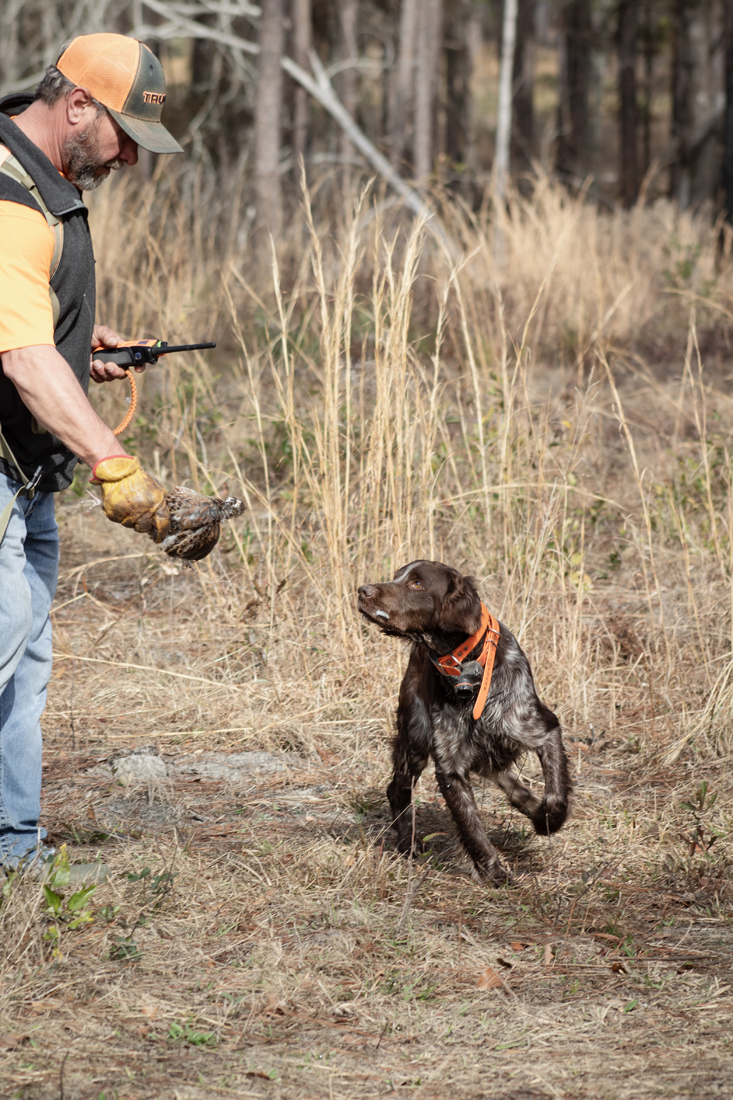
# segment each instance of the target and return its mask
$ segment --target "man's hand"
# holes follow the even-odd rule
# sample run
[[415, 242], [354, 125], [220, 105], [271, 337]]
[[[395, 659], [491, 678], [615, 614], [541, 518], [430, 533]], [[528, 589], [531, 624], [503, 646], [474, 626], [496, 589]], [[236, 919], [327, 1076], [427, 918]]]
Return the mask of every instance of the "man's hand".
[[93, 470], [93, 483], [102, 485], [104, 513], [110, 520], [132, 528], [138, 532], [146, 534], [157, 543], [161, 543], [168, 533], [170, 518], [168, 506], [165, 500], [165, 491], [158, 481], [143, 471], [138, 458], [124, 455], [117, 455], [97, 461]]
[[[90, 373], [92, 380], [98, 383], [108, 382], [126, 377], [126, 369], [116, 364], [103, 362], [99, 360], [92, 360]], [[122, 337], [105, 325], [94, 325], [91, 344], [92, 353], [98, 347], [116, 348], [123, 342]], [[136, 372], [140, 373], [145, 370], [145, 364], [135, 366]]]

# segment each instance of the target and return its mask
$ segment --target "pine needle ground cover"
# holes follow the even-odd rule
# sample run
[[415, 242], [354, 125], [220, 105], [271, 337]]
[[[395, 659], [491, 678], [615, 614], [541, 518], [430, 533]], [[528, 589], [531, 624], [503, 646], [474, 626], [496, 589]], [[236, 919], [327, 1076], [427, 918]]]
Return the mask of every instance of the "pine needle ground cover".
[[[443, 202], [447, 241], [425, 227], [387, 223], [367, 194], [346, 225], [326, 227], [308, 209], [256, 282], [218, 221], [203, 233], [200, 206], [153, 191], [143, 200], [120, 189], [94, 205], [104, 316], [126, 333], [220, 340], [217, 357], [148, 372], [130, 444], [165, 481], [240, 497], [248, 503], [210, 558], [187, 570], [99, 514], [82, 475], [59, 502], [63, 568], [54, 611], [56, 662], [45, 719], [44, 820], [60, 853], [56, 879], [46, 888], [26, 878], [7, 882], [0, 907], [0, 1095], [25, 1098], [384, 1097], [548, 1098], [726, 1097], [733, 1082], [731, 680], [731, 404], [727, 347], [732, 284], [725, 234], [667, 207], [606, 216], [539, 183], [533, 203], [515, 199], [502, 226]], [[499, 890], [471, 882], [450, 818], [428, 770], [416, 791], [413, 813], [426, 851], [410, 864], [395, 853], [386, 800], [393, 715], [406, 650], [358, 621], [354, 590], [419, 556], [443, 560], [476, 577], [484, 601], [517, 635], [531, 660], [541, 696], [562, 718], [576, 794], [570, 823], [550, 841], [537, 838], [490, 784], [476, 789], [488, 830], [515, 878]], [[184, 219], [174, 235], [142, 230], [134, 253], [110, 260], [120, 224], [146, 226], [145, 212]], [[79, 898], [63, 877], [64, 859], [103, 859], [110, 878]], [[107, 387], [94, 395], [108, 422], [123, 408], [122, 391]], [[542, 783], [534, 760], [525, 760], [524, 778]]]

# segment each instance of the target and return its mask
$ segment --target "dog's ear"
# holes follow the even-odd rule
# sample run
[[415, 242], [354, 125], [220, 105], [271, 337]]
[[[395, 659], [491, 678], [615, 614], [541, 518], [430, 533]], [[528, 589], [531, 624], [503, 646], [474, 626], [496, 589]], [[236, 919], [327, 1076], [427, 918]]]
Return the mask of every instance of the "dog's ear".
[[478, 630], [481, 620], [481, 601], [473, 578], [456, 573], [451, 574], [448, 590], [443, 600], [438, 621], [438, 627], [447, 633], [464, 632], [469, 635]]

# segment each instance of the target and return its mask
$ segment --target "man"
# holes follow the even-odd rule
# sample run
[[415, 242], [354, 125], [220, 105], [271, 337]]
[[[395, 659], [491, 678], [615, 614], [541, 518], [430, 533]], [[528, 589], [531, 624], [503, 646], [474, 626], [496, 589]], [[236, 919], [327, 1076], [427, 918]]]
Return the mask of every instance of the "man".
[[70, 485], [78, 460], [90, 466], [103, 491], [105, 512], [111, 518], [161, 541], [167, 532], [168, 516], [161, 486], [140, 468], [94, 411], [86, 396], [90, 376], [99, 383], [123, 376], [123, 368], [90, 359], [93, 348], [117, 346], [121, 339], [107, 327], [95, 325], [94, 260], [82, 192], [96, 188], [114, 170], [136, 165], [138, 145], [157, 153], [183, 151], [160, 122], [166, 82], [159, 60], [140, 42], [115, 34], [93, 34], [74, 39], [48, 69], [34, 97], [15, 95], [0, 101], [0, 539], [0, 864], [7, 870], [43, 857], [45, 830], [39, 827], [41, 775], [41, 718], [52, 661], [50, 610], [57, 580], [59, 548], [52, 495]]

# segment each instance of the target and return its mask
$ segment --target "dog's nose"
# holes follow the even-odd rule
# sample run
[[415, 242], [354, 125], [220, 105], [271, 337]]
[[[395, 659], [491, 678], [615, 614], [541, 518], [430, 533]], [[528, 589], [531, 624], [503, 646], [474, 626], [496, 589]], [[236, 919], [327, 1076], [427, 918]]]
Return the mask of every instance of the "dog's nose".
[[362, 598], [371, 598], [376, 594], [377, 590], [376, 586], [368, 584], [359, 587], [358, 591], [358, 595]]

